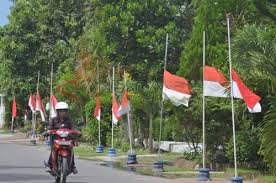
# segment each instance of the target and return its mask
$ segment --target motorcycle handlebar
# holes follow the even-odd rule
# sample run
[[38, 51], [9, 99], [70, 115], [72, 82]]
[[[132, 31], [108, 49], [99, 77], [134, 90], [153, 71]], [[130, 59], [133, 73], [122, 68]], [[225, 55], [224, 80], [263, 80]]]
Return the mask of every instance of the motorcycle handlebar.
[[[81, 137], [81, 132], [77, 130], [69, 130], [70, 135], [76, 135], [77, 137]], [[55, 134], [57, 130], [48, 130], [48, 131], [43, 133], [43, 136], [55, 135]]]

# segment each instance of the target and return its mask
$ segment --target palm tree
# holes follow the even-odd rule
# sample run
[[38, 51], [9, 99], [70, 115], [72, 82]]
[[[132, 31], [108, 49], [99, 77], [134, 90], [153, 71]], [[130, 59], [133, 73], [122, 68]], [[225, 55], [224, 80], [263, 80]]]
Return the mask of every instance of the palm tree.
[[275, 33], [276, 29], [275, 27], [271, 27], [252, 25], [246, 25], [237, 35], [234, 39], [233, 50], [233, 57], [237, 62], [236, 66], [241, 67], [240, 71], [243, 71], [243, 74], [247, 76], [247, 82], [253, 86], [255, 86], [256, 90], [262, 97], [261, 105], [263, 109], [269, 109], [265, 112], [262, 123], [260, 124], [261, 132], [260, 130], [261, 145], [259, 153], [264, 156], [264, 159], [268, 164], [272, 172], [276, 173], [276, 102], [276, 55], [276, 40]]

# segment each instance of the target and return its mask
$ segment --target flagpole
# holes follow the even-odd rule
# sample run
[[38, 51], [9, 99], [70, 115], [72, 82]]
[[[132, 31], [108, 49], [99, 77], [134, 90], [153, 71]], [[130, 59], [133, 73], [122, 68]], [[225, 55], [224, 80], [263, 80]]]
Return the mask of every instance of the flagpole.
[[[128, 126], [129, 136], [130, 146], [131, 154], [133, 154], [132, 141], [132, 136], [131, 125], [130, 118], [130, 114], [128, 111], [127, 113]], [[126, 89], [127, 91], [127, 84], [126, 73], [124, 69], [124, 81]]]
[[[162, 95], [161, 104], [160, 119], [160, 127], [159, 136], [158, 151], [158, 157], [159, 161], [161, 160], [161, 156], [160, 149], [161, 142], [162, 128], [163, 116], [164, 100], [163, 93]], [[168, 41], [168, 32], [166, 35], [166, 45], [165, 49], [164, 64], [164, 72], [166, 69], [167, 61], [167, 57]]]
[[202, 156], [203, 160], [203, 167], [205, 170], [206, 164], [205, 166], [206, 160], [206, 147], [205, 132], [205, 103], [204, 88], [205, 87], [204, 84], [204, 74], [205, 58], [205, 31], [203, 31], [203, 96], [202, 94], [203, 98], [202, 96], [203, 110], [203, 117], [202, 115], [203, 127], [202, 125], [203, 129], [203, 158]]
[[235, 173], [235, 177], [238, 177], [237, 166], [237, 161], [236, 148], [236, 144], [235, 127], [235, 120], [234, 109], [233, 92], [233, 87], [232, 70], [231, 52], [230, 28], [230, 18], [231, 14], [227, 14], [226, 17], [227, 17], [227, 21], [228, 37], [228, 49], [229, 57], [228, 55], [229, 63], [229, 70], [231, 86], [231, 98], [232, 116], [232, 120], [233, 132], [233, 136], [234, 154], [234, 159]]
[[[115, 94], [115, 85], [114, 87], [115, 83], [114, 84], [115, 80], [114, 82], [115, 73], [115, 69], [113, 65], [113, 70], [112, 85], [112, 95], [115, 95], [112, 97], [116, 97]], [[114, 131], [114, 123], [112, 119], [112, 146], [111, 146], [113, 149], [113, 145]], [[113, 116], [113, 111], [112, 114]]]
[[[98, 84], [97, 90], [97, 94], [99, 98], [100, 87], [99, 76], [99, 62], [97, 58], [97, 86]], [[100, 134], [101, 125], [100, 127], [101, 123], [100, 122], [101, 118], [99, 118], [98, 123], [98, 127], [99, 133], [98, 131], [99, 135], [98, 133], [99, 137], [98, 136], [99, 139], [99, 146], [101, 146], [101, 132]]]
[[50, 108], [49, 111], [50, 109], [49, 116], [49, 122], [51, 120], [52, 112], [52, 102], [53, 88], [53, 62], [51, 65], [51, 72], [50, 87], [50, 100], [49, 105], [50, 103]]
[[[34, 143], [36, 143], [34, 137], [35, 139], [35, 128], [36, 124], [35, 126], [36, 120], [35, 122], [36, 118], [36, 111], [35, 114], [35, 119], [32, 125], [33, 129], [32, 138], [33, 136]], [[37, 87], [36, 97], [36, 99], [39, 94], [39, 85], [40, 75], [40, 71], [38, 71]]]

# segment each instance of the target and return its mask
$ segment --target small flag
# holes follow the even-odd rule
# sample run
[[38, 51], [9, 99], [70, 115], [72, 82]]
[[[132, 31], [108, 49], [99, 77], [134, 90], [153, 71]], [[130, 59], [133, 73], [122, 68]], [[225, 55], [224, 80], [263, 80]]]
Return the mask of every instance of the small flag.
[[116, 126], [118, 123], [119, 120], [120, 122], [120, 115], [118, 113], [118, 106], [115, 94], [113, 91], [112, 98], [112, 121]]
[[16, 104], [16, 100], [15, 95], [13, 99], [12, 110], [12, 117], [15, 118], [17, 114], [17, 109], [16, 106], [17, 108]]
[[100, 101], [100, 97], [101, 96], [97, 95], [96, 100], [96, 107], [94, 112], [94, 116], [99, 122], [100, 120], [101, 114]]
[[165, 70], [164, 72], [163, 83], [163, 95], [164, 99], [169, 99], [174, 105], [178, 106], [182, 104], [188, 107], [190, 96], [191, 98], [191, 90], [189, 86], [189, 84], [187, 80], [183, 78], [172, 74]]
[[50, 112], [51, 118], [58, 116], [57, 115], [55, 107], [57, 103], [57, 101], [56, 97], [52, 94], [51, 99], [51, 105], [52, 105], [50, 109], [52, 110]]
[[36, 109], [36, 104], [35, 97], [32, 95], [30, 95], [28, 105], [33, 113], [35, 113]]
[[243, 82], [240, 78], [236, 71], [233, 68], [232, 70], [233, 88], [233, 97], [243, 99], [247, 106], [249, 110], [249, 112], [254, 113], [262, 112], [261, 111], [261, 106], [259, 102], [261, 98], [250, 90]]
[[213, 67], [208, 66], [204, 66], [203, 73], [204, 83], [204, 87], [203, 92], [204, 96], [223, 97], [229, 97], [229, 89], [227, 89], [229, 85], [225, 77], [220, 71]]
[[39, 111], [41, 116], [41, 120], [44, 121], [45, 121], [45, 117], [44, 108], [42, 103], [41, 98], [38, 92], [37, 91], [36, 100], [36, 111]]
[[118, 113], [120, 116], [127, 113], [131, 110], [130, 104], [128, 98], [128, 92], [126, 89], [121, 99], [121, 103]]

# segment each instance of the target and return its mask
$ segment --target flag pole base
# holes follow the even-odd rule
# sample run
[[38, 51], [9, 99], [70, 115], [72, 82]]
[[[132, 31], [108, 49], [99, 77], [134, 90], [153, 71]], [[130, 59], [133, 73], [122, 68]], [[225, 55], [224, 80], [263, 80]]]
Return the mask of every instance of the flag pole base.
[[109, 148], [108, 151], [108, 156], [111, 157], [116, 157], [116, 149], [112, 148]]
[[199, 171], [197, 179], [197, 181], [211, 181], [209, 170], [208, 168], [200, 168]]
[[137, 164], [138, 163], [137, 160], [136, 154], [128, 154], [128, 159], [127, 164]]
[[232, 183], [243, 183], [243, 177], [232, 177], [231, 182]]
[[154, 163], [154, 171], [159, 172], [163, 172], [164, 170], [164, 162], [161, 160], [160, 160]]
[[104, 147], [102, 145], [98, 145], [96, 148], [96, 153], [103, 153], [104, 151]]

